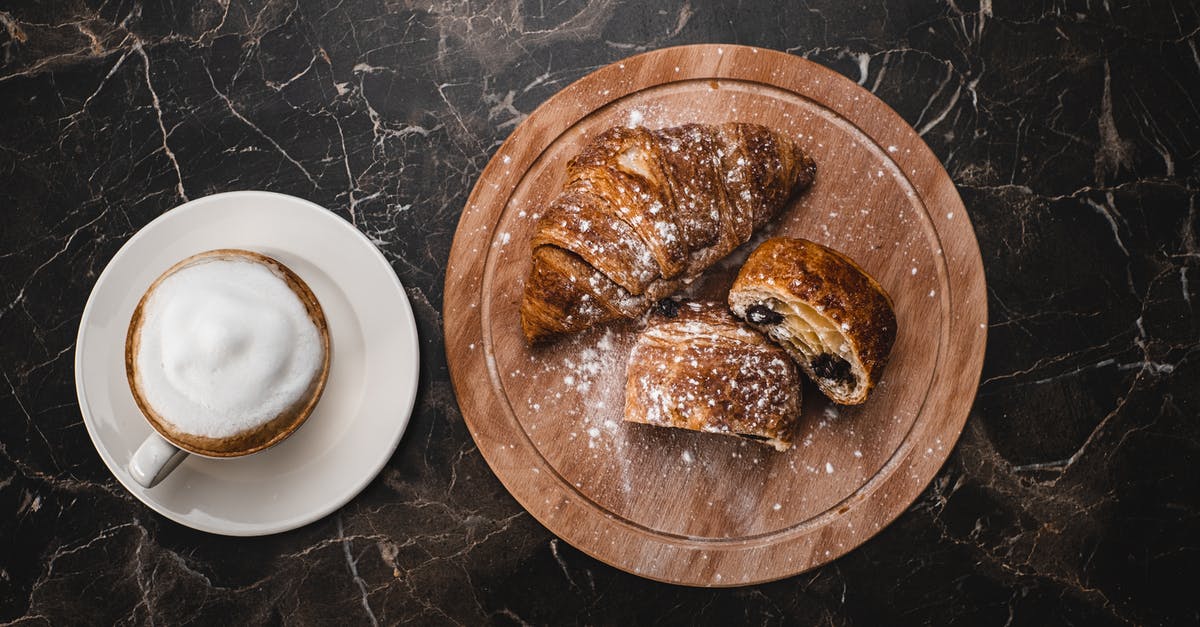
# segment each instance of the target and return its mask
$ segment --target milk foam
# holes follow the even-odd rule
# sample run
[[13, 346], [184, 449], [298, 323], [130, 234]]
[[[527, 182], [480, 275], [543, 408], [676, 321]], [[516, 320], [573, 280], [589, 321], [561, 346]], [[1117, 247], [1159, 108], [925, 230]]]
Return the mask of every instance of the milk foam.
[[283, 279], [261, 264], [242, 260], [214, 259], [179, 270], [159, 283], [144, 307], [139, 351], [136, 357], [143, 397], [165, 420], [186, 434], [217, 438], [228, 437], [265, 424], [302, 398], [324, 362], [321, 334], [308, 316], [303, 303]]

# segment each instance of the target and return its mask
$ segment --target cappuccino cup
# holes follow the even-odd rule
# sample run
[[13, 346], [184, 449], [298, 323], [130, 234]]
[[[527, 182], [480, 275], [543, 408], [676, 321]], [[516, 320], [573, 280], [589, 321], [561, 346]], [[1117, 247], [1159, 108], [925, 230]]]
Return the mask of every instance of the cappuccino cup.
[[295, 433], [313, 411], [328, 379], [331, 349], [327, 324], [319, 302], [304, 281], [281, 262], [259, 253], [237, 249], [219, 249], [196, 254], [175, 264], [153, 282], [135, 308], [127, 332], [124, 358], [129, 388], [140, 411], [154, 430], [134, 453], [128, 465], [129, 474], [143, 487], [154, 488], [190, 454], [213, 458], [241, 457], [265, 450]]

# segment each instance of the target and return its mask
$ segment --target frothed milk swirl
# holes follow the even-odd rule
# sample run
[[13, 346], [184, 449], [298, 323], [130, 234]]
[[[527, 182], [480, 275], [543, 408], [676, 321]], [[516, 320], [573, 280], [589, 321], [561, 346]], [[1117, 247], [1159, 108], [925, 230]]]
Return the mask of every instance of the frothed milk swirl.
[[136, 361], [141, 390], [147, 403], [164, 419], [184, 434], [223, 439], [263, 425], [302, 399], [323, 364], [322, 338], [300, 299], [285, 281], [262, 264], [233, 259], [215, 259], [180, 269], [160, 282], [145, 304]]

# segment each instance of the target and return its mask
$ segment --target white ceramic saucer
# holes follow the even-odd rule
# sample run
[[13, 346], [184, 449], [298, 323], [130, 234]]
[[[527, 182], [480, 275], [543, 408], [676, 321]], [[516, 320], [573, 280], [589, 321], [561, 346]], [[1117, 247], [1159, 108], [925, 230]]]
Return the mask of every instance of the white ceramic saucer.
[[[416, 394], [419, 366], [416, 326], [404, 288], [379, 250], [352, 225], [312, 202], [269, 192], [247, 191], [218, 194], [191, 201], [160, 216], [136, 234], [120, 249], [97, 280], [82, 316], [76, 347], [76, 387], [83, 419], [98, 453], [119, 481], [134, 495], [157, 512], [186, 526], [213, 533], [242, 536], [263, 535], [289, 530], [321, 518], [345, 504], [375, 477], [392, 455], [408, 423]], [[301, 276], [320, 300], [331, 333], [332, 359], [327, 387], [315, 411], [296, 433], [271, 449], [242, 458], [217, 460], [191, 456], [156, 488], [144, 489], [131, 479], [125, 465], [151, 429], [138, 410], [127, 385], [123, 357], [125, 335], [134, 306], [156, 276], [182, 258], [214, 248], [244, 248], [276, 258]]]

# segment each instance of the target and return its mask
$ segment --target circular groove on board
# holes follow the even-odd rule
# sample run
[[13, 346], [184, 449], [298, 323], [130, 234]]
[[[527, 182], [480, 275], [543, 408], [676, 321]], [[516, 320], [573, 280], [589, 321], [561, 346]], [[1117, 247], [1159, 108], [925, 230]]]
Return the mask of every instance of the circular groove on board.
[[[789, 576], [828, 561], [859, 545], [902, 512], [937, 472], [961, 430], [978, 381], [985, 339], [986, 315], [982, 268], [974, 235], [953, 185], [937, 160], [910, 127], [872, 95], [834, 72], [789, 55], [734, 46], [690, 46], [647, 53], [601, 69], [564, 89], [532, 114], [499, 150], [479, 180], [460, 221], [446, 275], [445, 322], [448, 360], [465, 421], [489, 465], [517, 500], [553, 532], [580, 549], [612, 565], [650, 578], [691, 585], [739, 585]], [[522, 419], [507, 379], [520, 386], [521, 354], [536, 364], [539, 358], [511, 337], [520, 335], [514, 306], [528, 261], [527, 240], [531, 220], [516, 220], [517, 202], [543, 202], [557, 192], [564, 157], [576, 151], [585, 133], [617, 123], [632, 103], [670, 99], [670, 92], [681, 91], [700, 106], [740, 90], [808, 103], [857, 135], [856, 151], [870, 151], [900, 185], [921, 226], [904, 219], [906, 233], [921, 232], [936, 255], [920, 267], [937, 278], [927, 301], [916, 300], [908, 285], [896, 308], [899, 316], [903, 298], [914, 304], [910, 316], [936, 307], [938, 347], [910, 422], [902, 429], [880, 427], [894, 439], [887, 451], [876, 452], [878, 467], [850, 489], [828, 494], [818, 508], [773, 526], [763, 524], [772, 512], [728, 522], [727, 534], [686, 510], [671, 520], [671, 503], [664, 503], [665, 524], [653, 525], [656, 513], [635, 500], [608, 502], [571, 481], [580, 471], [571, 458], [587, 444], [537, 435], [538, 417]], [[921, 352], [910, 345], [893, 358], [880, 389], [863, 408], [887, 402], [891, 390], [905, 388], [895, 378], [915, 371], [902, 365]], [[823, 240], [804, 197], [781, 218], [783, 232]], [[630, 430], [636, 437], [666, 449], [680, 445], [727, 451], [730, 447], [689, 436], [665, 436]], [[838, 153], [818, 158], [818, 183], [809, 194], [821, 197], [822, 180], [847, 173]], [[895, 298], [895, 272], [868, 248], [851, 254], [865, 257], [871, 273], [890, 272]], [[744, 119], [748, 112], [706, 111], [703, 120]], [[646, 126], [667, 126], [692, 119], [673, 119], [669, 110], [659, 121], [646, 117]], [[810, 393], [805, 400], [806, 417], [823, 403]], [[639, 489], [657, 479], [652, 472], [639, 474]], [[616, 337], [627, 340], [632, 327], [617, 325]], [[577, 346], [595, 340], [598, 332], [571, 340]], [[729, 275], [729, 268], [710, 270], [715, 275]], [[532, 386], [557, 394], [543, 382]], [[827, 228], [824, 238], [839, 247]], [[544, 430], [562, 424], [543, 421]], [[895, 189], [881, 196], [898, 198]]]
[[[909, 436], [915, 423], [911, 423], [890, 455], [868, 481], [825, 509], [776, 529], [738, 537], [712, 537], [682, 534], [650, 526], [631, 519], [599, 503], [566, 478], [544, 454], [518, 416], [496, 364], [493, 339], [489, 329], [491, 318], [490, 300], [484, 299], [481, 303], [483, 349], [488, 356], [487, 361], [489, 377], [501, 400], [505, 415], [537, 455], [544, 468], [554, 476], [567, 491], [601, 511], [611, 514], [614, 521], [646, 534], [656, 535], [701, 546], [708, 544], [741, 544], [769, 542], [776, 537], [804, 531], [837, 514], [837, 510], [869, 488], [885, 474], [888, 467], [894, 464], [911, 443]], [[856, 137], [859, 145], [867, 145], [889, 168], [889, 174], [906, 189], [911, 204], [917, 211], [931, 250], [940, 249], [939, 238], [924, 204], [896, 163], [858, 127], [835, 112], [813, 102], [810, 107], [828, 120]], [[513, 209], [511, 201], [530, 180], [529, 173], [560, 143], [579, 143], [566, 138], [587, 121], [585, 117], [566, 129], [541, 151], [531, 167], [520, 178], [510, 194], [501, 201], [497, 201], [503, 208], [495, 223], [492, 234]], [[650, 97], [652, 92], [681, 88], [685, 90], [697, 84], [707, 85], [707, 81], [689, 80], [654, 85], [631, 93], [609, 103], [605, 108], [621, 107], [627, 100]], [[735, 80], [722, 81], [722, 89], [750, 84], [770, 92], [770, 97], [780, 100], [812, 101], [804, 97], [772, 86]], [[496, 245], [488, 245], [484, 267], [482, 290], [486, 293], [492, 292], [492, 285], [498, 257]], [[939, 290], [944, 295], [950, 292], [944, 258], [938, 258]], [[948, 326], [942, 323], [934, 366], [940, 363], [947, 341]], [[949, 299], [944, 296], [940, 303], [939, 311], [943, 320], [948, 318]], [[931, 376], [921, 398], [928, 399]]]

